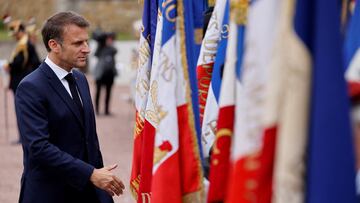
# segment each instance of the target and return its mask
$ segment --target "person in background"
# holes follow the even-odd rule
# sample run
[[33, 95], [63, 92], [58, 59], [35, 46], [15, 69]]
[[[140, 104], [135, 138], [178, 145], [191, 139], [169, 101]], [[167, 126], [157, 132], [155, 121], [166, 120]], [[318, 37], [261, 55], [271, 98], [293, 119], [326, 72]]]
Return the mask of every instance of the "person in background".
[[84, 74], [74, 69], [86, 66], [88, 54], [90, 53], [88, 31], [89, 23], [81, 16], [73, 12], [60, 12], [47, 19], [42, 29], [42, 38], [48, 54], [44, 62], [34, 71], [25, 77], [18, 86], [15, 99], [16, 115], [20, 134], [22, 138], [23, 156], [23, 162], [24, 168], [21, 180], [19, 203], [113, 203], [112, 195], [122, 195], [124, 188], [124, 183], [111, 171], [118, 166], [115, 164], [104, 167], [98, 139], [94, 112], [88, 83]]
[[9, 28], [11, 36], [13, 36], [17, 42], [16, 46], [12, 53], [11, 58], [8, 64], [6, 64], [4, 68], [10, 73], [10, 82], [9, 87], [15, 94], [17, 87], [20, 82], [24, 77], [35, 69], [40, 65], [40, 61], [34, 45], [29, 39], [28, 35], [26, 32], [26, 27], [21, 21], [17, 20], [9, 23]]
[[117, 74], [116, 66], [115, 57], [117, 50], [113, 45], [116, 36], [115, 33], [104, 33], [100, 34], [98, 33], [95, 39], [98, 43], [98, 46], [95, 55], [98, 59], [94, 72], [94, 78], [96, 82], [96, 86], [95, 107], [96, 113], [99, 114], [100, 98], [102, 88], [105, 87], [106, 92], [105, 99], [105, 106], [104, 110], [105, 115], [110, 115], [110, 103], [111, 93], [114, 81]]
[[[34, 70], [40, 65], [40, 61], [34, 45], [29, 39], [29, 37], [26, 32], [26, 28], [24, 24], [19, 20], [15, 20], [8, 23], [8, 27], [10, 31], [11, 36], [17, 41], [17, 43], [11, 55], [11, 57], [8, 63], [3, 66], [4, 70], [9, 73], [10, 77], [9, 86], [15, 96], [18, 85], [23, 78]], [[13, 144], [21, 144], [21, 137], [19, 136], [18, 140]]]

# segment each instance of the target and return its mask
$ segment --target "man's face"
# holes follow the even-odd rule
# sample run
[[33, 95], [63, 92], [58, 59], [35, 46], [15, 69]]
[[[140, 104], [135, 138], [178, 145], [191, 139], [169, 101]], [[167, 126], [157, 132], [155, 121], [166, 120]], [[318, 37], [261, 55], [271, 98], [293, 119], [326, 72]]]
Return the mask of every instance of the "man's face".
[[82, 28], [75, 25], [68, 25], [64, 27], [63, 40], [61, 44], [58, 56], [60, 60], [60, 66], [69, 70], [74, 67], [78, 68], [82, 68], [86, 66], [87, 57], [90, 52], [88, 41], [89, 37], [87, 28]]

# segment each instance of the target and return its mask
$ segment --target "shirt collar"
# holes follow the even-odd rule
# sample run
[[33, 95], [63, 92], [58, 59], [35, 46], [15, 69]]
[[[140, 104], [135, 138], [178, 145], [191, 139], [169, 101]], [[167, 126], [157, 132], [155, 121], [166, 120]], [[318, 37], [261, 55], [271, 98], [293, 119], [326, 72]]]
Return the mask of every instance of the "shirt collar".
[[54, 72], [59, 79], [60, 80], [64, 79], [65, 78], [67, 74], [72, 73], [72, 70], [69, 72], [65, 70], [57, 65], [47, 56], [45, 60], [45, 62]]

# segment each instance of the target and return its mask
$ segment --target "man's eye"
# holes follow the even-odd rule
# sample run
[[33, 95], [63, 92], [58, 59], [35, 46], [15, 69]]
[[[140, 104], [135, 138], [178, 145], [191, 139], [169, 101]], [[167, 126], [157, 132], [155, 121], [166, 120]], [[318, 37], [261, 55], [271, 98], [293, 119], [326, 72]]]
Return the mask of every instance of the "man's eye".
[[78, 47], [82, 45], [82, 42], [77, 42], [73, 43], [76, 47]]

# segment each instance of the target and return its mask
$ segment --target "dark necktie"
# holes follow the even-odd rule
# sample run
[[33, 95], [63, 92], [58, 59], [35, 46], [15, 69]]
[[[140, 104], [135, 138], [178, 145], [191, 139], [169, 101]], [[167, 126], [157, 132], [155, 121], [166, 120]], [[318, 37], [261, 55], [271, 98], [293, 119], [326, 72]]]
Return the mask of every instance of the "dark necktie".
[[70, 90], [73, 100], [75, 103], [83, 119], [83, 108], [81, 102], [76, 86], [75, 78], [73, 77], [72, 73], [69, 73], [65, 78], [69, 84]]
[[[70, 90], [73, 100], [77, 107], [81, 115], [82, 122], [84, 122], [84, 115], [83, 106], [82, 106], [80, 98], [77, 90], [77, 86], [75, 80], [72, 73], [69, 73], [65, 78], [69, 84]], [[84, 148], [85, 148], [83, 157], [82, 158], [83, 161], [88, 162], [88, 155], [86, 142], [84, 142]]]

